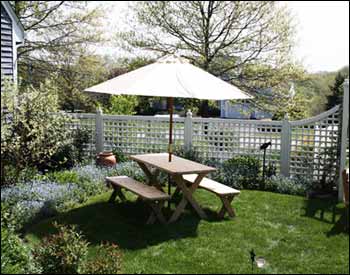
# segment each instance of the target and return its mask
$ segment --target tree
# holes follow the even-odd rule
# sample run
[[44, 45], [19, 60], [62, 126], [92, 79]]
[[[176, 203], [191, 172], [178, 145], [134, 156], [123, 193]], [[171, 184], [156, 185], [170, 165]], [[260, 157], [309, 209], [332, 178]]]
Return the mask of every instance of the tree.
[[[260, 101], [260, 104], [272, 106], [271, 100], [275, 100], [278, 104], [281, 95], [278, 88], [283, 83], [297, 79], [302, 75], [303, 70], [291, 61], [290, 51], [293, 45], [294, 31], [294, 26], [288, 10], [271, 1], [149, 1], [136, 3], [133, 9], [137, 17], [136, 22], [130, 22], [133, 31], [119, 33], [118, 37], [120, 44], [130, 50], [137, 50], [142, 49], [149, 52], [161, 54], [178, 53], [192, 61], [196, 65], [223, 79], [231, 82], [237, 86], [247, 90], [256, 97], [255, 102]], [[258, 92], [262, 89], [273, 87], [275, 92], [267, 98]]]
[[62, 54], [61, 59], [61, 64], [57, 67], [58, 73], [54, 79], [55, 84], [58, 88], [60, 108], [63, 110], [67, 110], [74, 112], [78, 110], [82, 110], [86, 112], [94, 112], [95, 110], [97, 100], [90, 95], [84, 92], [85, 89], [101, 82], [107, 80], [108, 72], [105, 60], [98, 55], [94, 55], [82, 49], [81, 48], [80, 55], [76, 60], [68, 55]]
[[86, 1], [9, 1], [14, 9], [26, 32], [26, 39], [24, 45], [18, 48], [18, 53], [19, 75], [22, 80], [21, 85], [32, 85], [39, 88], [41, 82], [49, 76], [52, 72], [56, 72], [61, 64], [61, 59], [62, 55], [70, 56], [71, 59], [76, 62], [80, 55], [80, 48], [86, 48], [90, 45], [102, 42], [103, 38], [100, 21], [103, 15], [101, 7], [91, 8]]
[[287, 114], [287, 116], [289, 120], [298, 120], [306, 118], [308, 115], [307, 106], [308, 108], [308, 102], [303, 95], [298, 90], [295, 95], [293, 97], [289, 97], [283, 98], [285, 99], [280, 102], [280, 108], [275, 112], [273, 116], [273, 120], [283, 120]]
[[336, 76], [334, 82], [334, 84], [329, 86], [329, 88], [331, 92], [331, 94], [327, 96], [327, 103], [326, 105], [327, 109], [330, 109], [337, 105], [341, 104], [343, 101], [343, 84], [347, 76], [343, 73], [344, 72], [339, 71]]

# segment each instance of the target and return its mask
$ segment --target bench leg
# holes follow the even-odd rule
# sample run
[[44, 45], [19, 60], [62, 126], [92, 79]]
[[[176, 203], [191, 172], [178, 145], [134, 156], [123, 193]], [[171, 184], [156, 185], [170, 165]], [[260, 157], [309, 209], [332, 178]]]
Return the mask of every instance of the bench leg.
[[162, 209], [164, 205], [164, 204], [163, 200], [162, 202], [150, 202], [149, 204], [152, 210], [151, 214], [148, 220], [147, 219], [147, 224], [152, 224], [158, 219], [162, 224], [166, 224], [166, 221], [162, 212]]
[[114, 189], [112, 194], [108, 202], [111, 203], [113, 203], [115, 200], [117, 196], [124, 202], [125, 200], [126, 202], [126, 199], [123, 193], [122, 192], [120, 187], [116, 186], [113, 185], [113, 189]]
[[220, 219], [223, 219], [225, 215], [226, 211], [231, 219], [232, 218], [235, 217], [235, 213], [231, 205], [232, 200], [233, 202], [234, 196], [220, 196], [220, 198], [223, 204], [221, 210], [220, 210], [218, 215]]

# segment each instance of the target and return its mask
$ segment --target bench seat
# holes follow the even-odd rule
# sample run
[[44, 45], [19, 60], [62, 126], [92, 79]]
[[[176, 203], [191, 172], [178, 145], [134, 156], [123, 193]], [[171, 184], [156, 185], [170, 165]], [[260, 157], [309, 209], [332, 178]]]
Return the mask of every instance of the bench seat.
[[[208, 178], [203, 178], [199, 184], [199, 187], [215, 194], [220, 198], [222, 202], [222, 206], [218, 214], [219, 218], [224, 218], [226, 212], [228, 213], [229, 217], [233, 218], [235, 216], [235, 212], [231, 205], [231, 203], [235, 196], [239, 195], [240, 191], [213, 180]], [[198, 175], [196, 174], [190, 174], [182, 176], [184, 180], [191, 184], [194, 183]]]
[[[236, 195], [240, 194], [240, 191], [220, 183], [208, 178], [203, 178], [199, 185], [199, 188], [205, 189], [214, 193], [218, 195]], [[194, 182], [197, 176], [197, 174], [190, 174], [182, 176], [184, 179], [192, 183]]]
[[163, 200], [169, 200], [170, 196], [167, 194], [155, 188], [155, 187], [144, 184], [136, 180], [126, 176], [117, 176], [115, 177], [106, 177], [106, 181], [113, 185], [116, 185], [122, 188], [126, 189], [142, 198], [142, 199], [147, 200], [156, 200], [154, 201]]
[[162, 210], [165, 200], [170, 200], [170, 196], [163, 192], [152, 186], [147, 185], [129, 177], [125, 176], [116, 176], [114, 177], [106, 177], [105, 179], [107, 184], [112, 186], [114, 190], [109, 200], [111, 203], [115, 200], [117, 195], [123, 201], [127, 200], [126, 199], [121, 190], [125, 189], [137, 195], [141, 199], [148, 203], [152, 210], [152, 212], [146, 224], [153, 224], [157, 218], [161, 223], [166, 224], [166, 222], [161, 210]]

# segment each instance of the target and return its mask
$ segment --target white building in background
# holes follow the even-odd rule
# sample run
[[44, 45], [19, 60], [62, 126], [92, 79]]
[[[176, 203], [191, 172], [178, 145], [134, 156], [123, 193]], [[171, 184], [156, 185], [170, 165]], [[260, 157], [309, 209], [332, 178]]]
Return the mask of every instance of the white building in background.
[[[246, 119], [255, 119], [259, 120], [264, 119], [272, 119], [273, 114], [260, 109], [256, 107], [254, 103], [254, 99], [249, 99], [251, 100], [246, 100], [231, 104], [229, 100], [222, 100], [220, 103], [220, 118]], [[294, 83], [291, 83], [290, 86], [289, 93], [288, 97], [292, 100], [296, 93]], [[272, 92], [271, 90], [267, 90], [263, 93], [268, 94]]]
[[8, 1], [1, 1], [1, 76], [9, 77], [16, 81], [17, 81], [17, 48], [24, 44], [25, 34], [23, 27]]

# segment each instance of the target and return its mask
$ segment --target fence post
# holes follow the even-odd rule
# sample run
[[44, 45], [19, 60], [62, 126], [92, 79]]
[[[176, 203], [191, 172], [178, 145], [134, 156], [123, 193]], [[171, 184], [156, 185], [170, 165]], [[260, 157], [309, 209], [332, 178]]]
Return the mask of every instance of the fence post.
[[185, 150], [190, 150], [192, 146], [192, 138], [193, 134], [192, 121], [192, 114], [190, 110], [188, 110], [186, 114], [186, 116], [184, 124], [184, 142]]
[[97, 154], [103, 151], [104, 149], [104, 141], [103, 117], [103, 113], [101, 108], [99, 107], [96, 111], [95, 129], [96, 135], [96, 152]]
[[339, 200], [343, 200], [343, 191], [342, 176], [342, 172], [345, 168], [346, 163], [347, 147], [347, 143], [349, 127], [349, 79], [346, 79], [343, 85], [344, 91], [342, 109], [342, 121], [341, 126], [342, 124], [341, 135], [340, 160], [339, 180], [338, 189], [338, 198]]
[[289, 177], [290, 171], [290, 162], [291, 142], [291, 128], [290, 123], [288, 120], [288, 116], [286, 115], [283, 121], [282, 127], [281, 138], [281, 142], [280, 163], [280, 173], [284, 176]]

